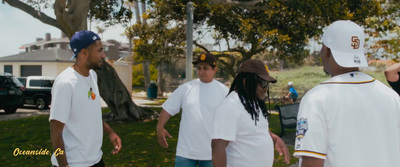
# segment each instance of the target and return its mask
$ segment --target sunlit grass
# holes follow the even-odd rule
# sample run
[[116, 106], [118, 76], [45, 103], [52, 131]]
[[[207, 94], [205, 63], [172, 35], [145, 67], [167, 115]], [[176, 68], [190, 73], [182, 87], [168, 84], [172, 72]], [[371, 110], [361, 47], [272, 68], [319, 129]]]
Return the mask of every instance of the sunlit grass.
[[[326, 74], [323, 70], [323, 66], [302, 66], [301, 68], [295, 69], [276, 71], [270, 71], [271, 76], [272, 76], [278, 80], [276, 84], [271, 84], [270, 89], [272, 98], [280, 98], [288, 93], [288, 89], [287, 85], [290, 80], [294, 83], [294, 87], [298, 93], [300, 98], [309, 90], [324, 81], [330, 78], [330, 75]], [[370, 75], [385, 84], [388, 85], [385, 78], [383, 71], [369, 71], [361, 69], [361, 71], [366, 73]]]

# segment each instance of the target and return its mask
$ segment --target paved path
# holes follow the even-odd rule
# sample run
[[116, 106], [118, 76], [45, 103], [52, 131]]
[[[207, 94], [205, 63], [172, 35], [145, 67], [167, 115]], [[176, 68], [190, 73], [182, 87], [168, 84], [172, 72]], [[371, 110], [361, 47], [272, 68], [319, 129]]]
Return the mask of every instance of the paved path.
[[[3, 111], [5, 110], [0, 110], [0, 121], [11, 120], [12, 120], [29, 117], [44, 115], [49, 115], [49, 109], [45, 110], [37, 110], [34, 106], [26, 105], [24, 107], [20, 108], [17, 109], [16, 113], [11, 114], [7, 114]], [[154, 103], [155, 103], [159, 100], [158, 99], [154, 99], [154, 100], [147, 99], [146, 93], [144, 92], [137, 92], [132, 94], [132, 98], [135, 104], [144, 107], [149, 107], [147, 106], [155, 107], [159, 107], [162, 105], [148, 105]], [[101, 104], [102, 108], [106, 108], [107, 107], [106, 103], [102, 100]]]

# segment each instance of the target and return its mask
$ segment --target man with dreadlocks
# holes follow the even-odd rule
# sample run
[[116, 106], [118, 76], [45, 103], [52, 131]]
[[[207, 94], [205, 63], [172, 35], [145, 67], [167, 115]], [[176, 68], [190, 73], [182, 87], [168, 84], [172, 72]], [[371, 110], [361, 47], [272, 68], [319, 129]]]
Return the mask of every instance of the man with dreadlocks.
[[212, 155], [214, 167], [242, 167], [246, 166], [257, 167], [272, 167], [274, 156], [274, 144], [280, 155], [284, 154], [286, 163], [289, 164], [290, 156], [288, 150], [281, 138], [269, 131], [267, 116], [269, 115], [264, 100], [265, 94], [268, 90], [269, 83], [274, 83], [278, 81], [269, 75], [267, 66], [259, 60], [249, 59], [240, 66], [239, 71], [233, 82], [228, 95], [224, 101], [218, 106], [215, 112], [213, 120], [212, 147]]

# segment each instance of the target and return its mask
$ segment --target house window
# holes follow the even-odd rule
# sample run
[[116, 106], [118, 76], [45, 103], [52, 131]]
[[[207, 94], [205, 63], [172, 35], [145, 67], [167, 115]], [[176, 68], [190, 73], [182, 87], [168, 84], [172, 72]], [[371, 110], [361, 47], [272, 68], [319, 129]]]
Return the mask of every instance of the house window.
[[42, 76], [42, 66], [40, 65], [21, 65], [21, 75], [20, 75], [21, 77], [32, 76]]
[[12, 65], [4, 65], [4, 73], [8, 73], [13, 74], [13, 72]]

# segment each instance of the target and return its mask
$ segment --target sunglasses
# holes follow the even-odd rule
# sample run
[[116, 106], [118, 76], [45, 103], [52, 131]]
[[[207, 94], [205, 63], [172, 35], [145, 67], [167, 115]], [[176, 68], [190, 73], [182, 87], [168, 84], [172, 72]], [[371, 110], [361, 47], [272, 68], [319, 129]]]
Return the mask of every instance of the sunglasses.
[[269, 83], [268, 81], [259, 79], [259, 83], [262, 88], [264, 88], [268, 87]]

